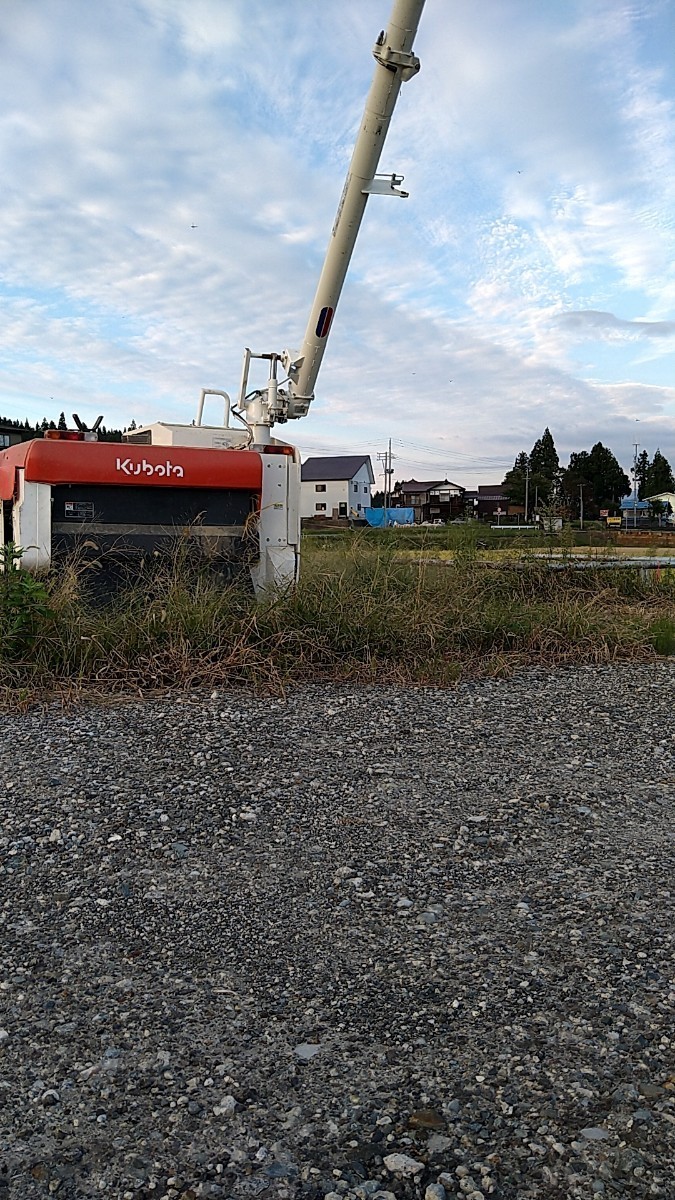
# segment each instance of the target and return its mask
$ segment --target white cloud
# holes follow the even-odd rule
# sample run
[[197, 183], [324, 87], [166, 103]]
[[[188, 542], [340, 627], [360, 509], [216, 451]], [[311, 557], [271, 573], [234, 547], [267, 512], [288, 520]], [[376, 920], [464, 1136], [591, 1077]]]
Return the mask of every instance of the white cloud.
[[569, 311], [561, 315], [558, 319], [559, 324], [565, 329], [581, 336], [592, 336], [601, 337], [611, 341], [618, 340], [660, 339], [664, 338], [675, 339], [675, 321], [622, 320], [610, 313], [591, 310], [585, 311]]

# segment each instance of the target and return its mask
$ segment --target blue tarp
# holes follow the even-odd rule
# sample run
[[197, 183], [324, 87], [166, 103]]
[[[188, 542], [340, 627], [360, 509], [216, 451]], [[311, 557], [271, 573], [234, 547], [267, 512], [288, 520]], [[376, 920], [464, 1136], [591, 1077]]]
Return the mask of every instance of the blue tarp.
[[408, 508], [366, 508], [363, 514], [369, 526], [376, 528], [392, 527], [398, 525], [410, 525], [414, 524], [414, 508]]

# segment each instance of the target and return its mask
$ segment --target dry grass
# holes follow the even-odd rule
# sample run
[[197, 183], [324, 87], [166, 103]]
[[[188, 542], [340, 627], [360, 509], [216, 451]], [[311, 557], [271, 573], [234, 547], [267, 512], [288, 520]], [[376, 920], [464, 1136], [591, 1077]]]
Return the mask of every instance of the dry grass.
[[46, 694], [67, 699], [87, 694], [105, 697], [152, 692], [168, 688], [249, 687], [279, 692], [291, 681], [326, 679], [355, 682], [448, 685], [470, 674], [504, 675], [531, 664], [551, 665], [650, 658], [659, 653], [675, 653], [675, 572], [666, 570], [643, 578], [638, 571], [551, 570], [538, 560], [486, 570], [469, 546], [456, 555], [454, 565], [402, 560], [392, 548], [363, 541], [308, 551], [301, 583], [295, 591], [277, 594], [257, 605], [245, 585], [225, 585], [179, 560], [134, 583], [104, 606], [87, 600], [87, 576], [73, 563], [46, 581], [50, 614], [40, 620], [38, 635], [21, 655], [0, 646], [0, 704], [27, 704]]

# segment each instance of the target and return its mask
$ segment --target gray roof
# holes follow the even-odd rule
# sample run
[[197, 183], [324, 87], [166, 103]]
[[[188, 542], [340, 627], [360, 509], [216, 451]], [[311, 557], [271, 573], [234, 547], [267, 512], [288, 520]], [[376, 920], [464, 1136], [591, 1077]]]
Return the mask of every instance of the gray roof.
[[303, 482], [334, 481], [351, 480], [364, 465], [368, 466], [371, 482], [375, 481], [369, 454], [356, 456], [340, 456], [308, 458], [301, 466], [301, 478]]
[[453, 483], [446, 479], [441, 480], [427, 481], [409, 480], [401, 483], [400, 487], [400, 491], [407, 494], [428, 492], [439, 487], [447, 486], [463, 490], [461, 486]]

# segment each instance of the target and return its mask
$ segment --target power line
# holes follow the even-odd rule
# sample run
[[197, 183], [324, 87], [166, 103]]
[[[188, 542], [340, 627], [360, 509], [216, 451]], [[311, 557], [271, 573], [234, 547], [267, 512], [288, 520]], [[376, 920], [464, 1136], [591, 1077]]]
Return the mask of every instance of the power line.
[[445, 458], [466, 459], [473, 463], [481, 462], [487, 465], [504, 465], [512, 462], [511, 458], [481, 455], [472, 455], [455, 449], [447, 450], [443, 448], [435, 447], [413, 442], [409, 442], [402, 439], [395, 439], [397, 445], [404, 446], [409, 446], [414, 449]]
[[[455, 472], [480, 471], [480, 472], [491, 471], [494, 473], [500, 473], [500, 467], [494, 463], [482, 463], [477, 460], [471, 462], [453, 463], [445, 458], [442, 462], [442, 469]], [[403, 460], [412, 466], [417, 466], [425, 468], [432, 471], [441, 469], [441, 463], [415, 459], [405, 455]]]
[[[423, 460], [412, 456], [407, 453], [398, 456], [411, 466], [420, 467], [433, 471], [441, 469], [445, 472], [488, 471], [498, 471], [511, 465], [513, 459], [468, 454], [457, 450], [447, 451], [400, 439], [392, 439], [392, 444], [404, 449], [408, 447], [422, 452], [429, 456]], [[372, 453], [372, 441], [362, 443], [353, 443], [348, 446], [339, 446], [324, 444], [304, 444], [299, 447], [304, 454], [315, 454], [323, 456], [340, 455], [352, 455], [356, 453]]]

